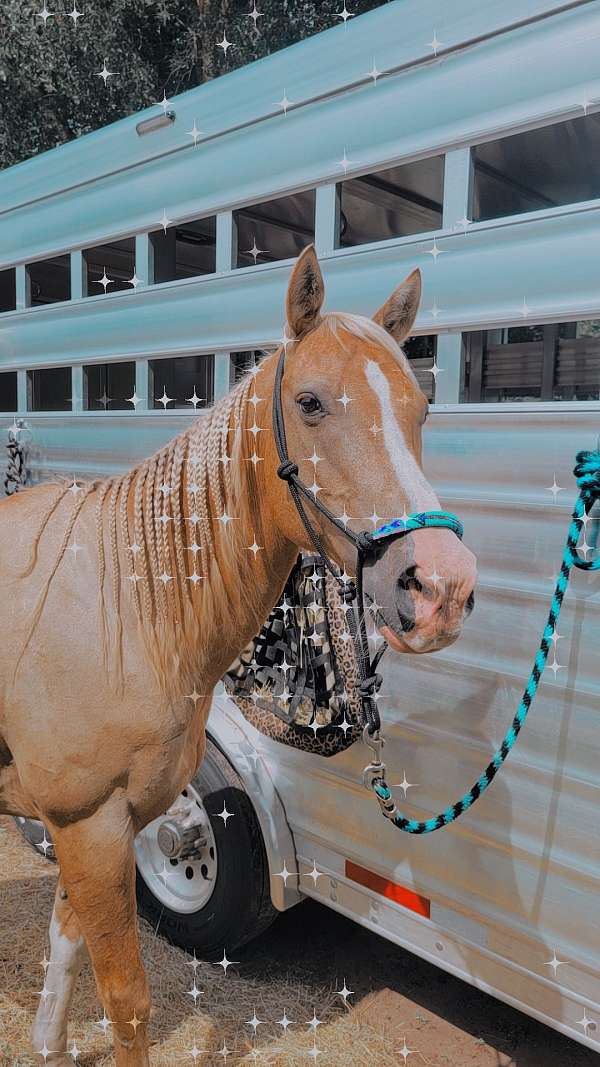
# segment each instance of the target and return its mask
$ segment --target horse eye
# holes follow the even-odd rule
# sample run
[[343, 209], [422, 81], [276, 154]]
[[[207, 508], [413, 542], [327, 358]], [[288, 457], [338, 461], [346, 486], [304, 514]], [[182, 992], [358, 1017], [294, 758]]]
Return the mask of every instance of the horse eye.
[[306, 415], [311, 415], [323, 410], [319, 401], [314, 395], [306, 395], [298, 398], [298, 403], [303, 414]]

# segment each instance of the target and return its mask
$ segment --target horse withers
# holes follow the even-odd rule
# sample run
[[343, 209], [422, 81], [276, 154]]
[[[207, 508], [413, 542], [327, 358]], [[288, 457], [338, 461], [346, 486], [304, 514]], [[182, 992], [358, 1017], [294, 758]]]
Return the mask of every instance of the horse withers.
[[[121, 476], [86, 482], [47, 482], [0, 502], [0, 599], [4, 609], [4, 652], [0, 669], [0, 812], [40, 818], [52, 834], [60, 871], [50, 931], [49, 997], [42, 997], [32, 1032], [33, 1051], [45, 1063], [67, 1067], [67, 1021], [70, 998], [86, 952], [90, 955], [101, 1002], [112, 1024], [117, 1067], [146, 1067], [150, 997], [137, 939], [134, 836], [173, 803], [201, 765], [212, 689], [276, 604], [299, 551], [312, 548], [285, 483], [277, 476], [278, 458], [269, 418], [279, 351], [266, 359], [218, 403], [153, 455]], [[420, 274], [416, 269], [397, 287], [373, 318], [323, 311], [324, 282], [313, 245], [302, 251], [293, 268], [286, 293], [287, 351], [282, 397], [288, 448], [306, 484], [353, 528], [418, 510], [438, 509], [439, 503], [421, 468], [421, 430], [428, 406], [400, 346], [412, 329], [420, 299]], [[431, 652], [454, 641], [471, 608], [476, 574], [474, 556], [449, 530], [433, 529], [402, 537], [365, 574], [365, 592], [376, 624], [396, 651]], [[351, 575], [357, 560], [341, 532], [315, 512], [312, 520], [331, 559]]]

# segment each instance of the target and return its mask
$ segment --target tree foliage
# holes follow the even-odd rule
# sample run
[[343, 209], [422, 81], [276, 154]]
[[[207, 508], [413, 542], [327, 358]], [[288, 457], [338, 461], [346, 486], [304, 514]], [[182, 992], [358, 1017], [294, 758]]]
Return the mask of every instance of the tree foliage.
[[[0, 9], [0, 167], [5, 167], [160, 101], [165, 91], [169, 97], [339, 23], [344, 0], [257, 0], [256, 8], [262, 13], [255, 21], [248, 15], [254, 5], [248, 0], [79, 0], [78, 9], [84, 13], [76, 22], [66, 14], [73, 9], [66, 0], [46, 0], [47, 10], [54, 12], [46, 21], [38, 14], [43, 8], [43, 0], [3, 0]], [[348, 0], [348, 9], [356, 15], [380, 6], [385, 0]], [[105, 60], [108, 69], [119, 73], [105, 84], [99, 75]], [[232, 46], [226, 53], [216, 45], [225, 33]]]

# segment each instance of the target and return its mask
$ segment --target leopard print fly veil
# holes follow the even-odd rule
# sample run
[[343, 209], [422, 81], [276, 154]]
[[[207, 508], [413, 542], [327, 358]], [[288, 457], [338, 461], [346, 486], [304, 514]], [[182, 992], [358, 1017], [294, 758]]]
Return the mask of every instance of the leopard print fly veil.
[[316, 555], [302, 555], [298, 560], [288, 579], [282, 596], [258, 634], [246, 647], [223, 678], [226, 690], [247, 720], [266, 736], [295, 748], [329, 757], [351, 746], [361, 736], [361, 701], [356, 689], [359, 679], [354, 643], [347, 626], [344, 605], [339, 595], [337, 584]]

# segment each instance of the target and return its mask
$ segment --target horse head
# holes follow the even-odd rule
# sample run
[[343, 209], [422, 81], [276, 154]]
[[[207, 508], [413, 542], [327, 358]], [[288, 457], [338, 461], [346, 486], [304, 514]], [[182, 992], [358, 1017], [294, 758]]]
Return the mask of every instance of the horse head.
[[[420, 270], [411, 272], [371, 318], [323, 311], [324, 283], [314, 246], [310, 245], [301, 252], [291, 274], [286, 297], [287, 324], [294, 340], [285, 357], [285, 371], [281, 384], [281, 410], [285, 427], [288, 457], [297, 465], [300, 480], [351, 531], [371, 530], [408, 513], [441, 510], [437, 496], [422, 471], [422, 428], [428, 415], [428, 403], [401, 348], [415, 321], [421, 294]], [[364, 593], [381, 636], [397, 651], [419, 653], [436, 651], [454, 642], [473, 607], [477, 565], [473, 554], [448, 528], [426, 528], [407, 534], [391, 543], [381, 556], [364, 570]], [[356, 551], [343, 533], [309, 502], [305, 509], [328, 555], [348, 574], [356, 573]], [[302, 550], [314, 549], [290, 496], [278, 498], [275, 514], [280, 532]], [[275, 493], [287, 493], [281, 482]]]

